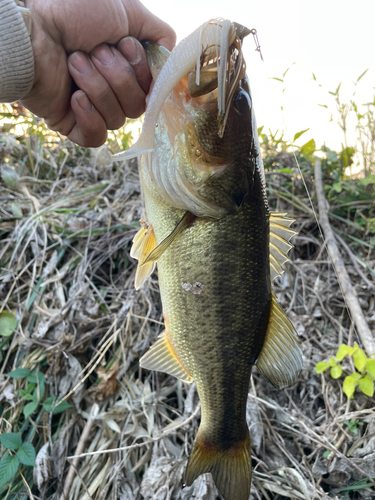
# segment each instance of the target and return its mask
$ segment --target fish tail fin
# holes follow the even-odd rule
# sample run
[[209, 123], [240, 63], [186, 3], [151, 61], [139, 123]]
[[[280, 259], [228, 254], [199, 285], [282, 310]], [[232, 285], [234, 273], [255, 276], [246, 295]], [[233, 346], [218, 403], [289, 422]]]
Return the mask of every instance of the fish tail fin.
[[210, 443], [205, 442], [200, 431], [199, 432], [193, 446], [192, 452], [187, 466], [185, 478], [185, 485], [190, 486], [198, 476], [204, 473], [210, 472], [218, 489], [225, 500], [248, 500], [250, 495], [251, 479], [251, 457], [250, 438], [248, 430], [244, 440], [236, 443], [233, 447], [225, 450], [220, 450]]

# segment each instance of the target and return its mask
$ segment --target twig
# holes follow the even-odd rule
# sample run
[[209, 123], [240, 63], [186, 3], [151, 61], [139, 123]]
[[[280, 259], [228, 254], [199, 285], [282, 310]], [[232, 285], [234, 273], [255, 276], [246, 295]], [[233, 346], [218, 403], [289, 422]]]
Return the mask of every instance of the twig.
[[315, 184], [318, 201], [319, 212], [320, 216], [320, 223], [324, 233], [326, 240], [328, 251], [335, 268], [342, 292], [351, 315], [352, 319], [355, 324], [361, 341], [368, 355], [375, 354], [375, 342], [372, 334], [365, 319], [357, 298], [355, 290], [352, 285], [344, 264], [339, 252], [333, 232], [329, 223], [325, 202], [322, 182], [321, 163], [319, 159], [315, 159]]
[[[198, 404], [193, 413], [185, 420], [179, 424], [162, 433], [158, 436], [150, 439], [146, 441], [123, 447], [110, 449], [106, 450], [102, 450], [86, 453], [81, 453], [76, 450], [76, 455], [67, 457], [68, 460], [72, 459], [76, 460], [82, 457], [115, 452], [119, 451], [123, 451], [131, 449], [138, 448], [145, 446], [145, 445], [154, 443], [159, 441], [179, 428], [184, 426], [194, 419], [197, 415], [200, 409], [200, 404]], [[145, 437], [144, 435], [139, 437]], [[63, 498], [59, 500], [64, 500]]]
[[82, 452], [84, 448], [92, 427], [95, 417], [99, 410], [99, 406], [95, 403], [92, 408], [89, 419], [87, 421], [77, 445], [76, 451], [76, 455], [73, 461], [70, 466], [65, 482], [63, 492], [59, 500], [68, 500], [70, 491], [78, 465], [79, 460], [79, 456]]
[[371, 290], [375, 290], [375, 286], [374, 283], [370, 282], [360, 268], [355, 255], [353, 253], [350, 248], [342, 238], [341, 238], [336, 232], [335, 237], [344, 248], [345, 249], [353, 264], [358, 274], [363, 280]]

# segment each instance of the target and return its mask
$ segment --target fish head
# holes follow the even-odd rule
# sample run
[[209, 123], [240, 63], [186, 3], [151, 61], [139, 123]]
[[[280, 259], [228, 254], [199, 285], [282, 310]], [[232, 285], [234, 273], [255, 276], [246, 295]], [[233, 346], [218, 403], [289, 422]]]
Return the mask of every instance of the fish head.
[[[242, 48], [242, 40], [251, 31], [241, 25], [217, 18], [203, 25], [198, 36], [195, 60], [184, 66], [184, 54], [181, 50], [181, 65], [185, 67], [185, 71], [171, 89], [161, 108], [157, 121], [153, 162], [154, 178], [158, 178], [158, 171], [162, 172], [157, 188], [160, 194], [175, 207], [187, 209], [196, 215], [220, 217], [238, 208], [246, 196], [259, 152], [250, 88]], [[145, 49], [149, 65], [156, 83], [154, 89], [168, 66], [171, 73], [180, 71], [174, 51], [170, 54], [163, 48], [151, 42]], [[158, 96], [151, 94], [151, 100]]]

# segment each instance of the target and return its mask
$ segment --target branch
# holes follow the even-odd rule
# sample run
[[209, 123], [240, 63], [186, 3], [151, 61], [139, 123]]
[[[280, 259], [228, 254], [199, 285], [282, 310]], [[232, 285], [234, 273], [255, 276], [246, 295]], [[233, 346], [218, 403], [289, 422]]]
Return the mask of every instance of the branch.
[[324, 233], [329, 254], [337, 274], [337, 275], [346, 304], [350, 312], [352, 320], [356, 327], [359, 337], [368, 356], [375, 354], [375, 342], [374, 337], [365, 319], [354, 288], [353, 287], [338, 249], [334, 235], [329, 222], [326, 207], [326, 202], [323, 190], [321, 166], [321, 160], [315, 159], [315, 184], [318, 202], [320, 224]]
[[65, 482], [63, 492], [59, 500], [67, 500], [70, 498], [69, 494], [79, 462], [79, 456], [84, 449], [85, 445], [90, 433], [94, 421], [99, 409], [98, 405], [94, 404], [91, 411], [89, 418], [87, 421], [79, 440], [77, 447], [75, 451], [78, 456], [74, 458], [74, 459], [70, 466]]

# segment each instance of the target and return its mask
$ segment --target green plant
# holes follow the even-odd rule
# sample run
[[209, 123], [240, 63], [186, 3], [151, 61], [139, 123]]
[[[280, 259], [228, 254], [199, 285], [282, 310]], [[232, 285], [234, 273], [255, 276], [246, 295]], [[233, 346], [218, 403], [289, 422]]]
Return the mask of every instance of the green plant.
[[0, 462], [0, 488], [4, 486], [13, 479], [21, 463], [22, 464], [28, 466], [35, 466], [35, 457], [36, 455], [34, 446], [28, 442], [22, 442], [22, 438], [20, 434], [16, 433], [5, 433], [0, 436], [0, 441], [3, 447], [7, 450]]
[[[356, 342], [353, 347], [343, 344], [339, 346], [336, 356], [332, 357], [326, 362], [320, 362], [316, 364], [315, 371], [317, 373], [321, 373], [330, 368], [330, 376], [334, 379], [340, 378], [344, 371], [340, 363], [341, 363], [346, 356], [352, 357], [354, 363], [355, 369], [353, 373], [346, 375], [343, 384], [343, 390], [347, 397], [351, 399], [354, 397], [354, 393], [357, 387], [367, 396], [372, 397], [374, 393], [375, 371], [375, 359], [368, 358], [362, 349], [361, 350]], [[345, 373], [348, 373], [345, 369]]]
[[361, 422], [357, 420], [344, 420], [345, 425], [348, 427], [348, 431], [355, 435], [358, 435], [358, 427], [359, 427], [363, 426], [363, 422]]
[[[23, 411], [25, 418], [26, 418], [35, 412], [38, 406], [43, 400], [45, 393], [45, 384], [46, 380], [44, 374], [40, 371], [31, 371], [25, 368], [18, 368], [6, 375], [14, 379], [26, 379], [27, 383], [25, 389], [19, 389], [19, 396], [26, 401], [30, 401], [24, 406]], [[52, 396], [45, 399], [43, 403], [43, 409], [49, 413], [52, 409], [53, 414], [61, 413], [67, 409], [73, 406], [65, 401], [60, 402], [54, 397]]]

